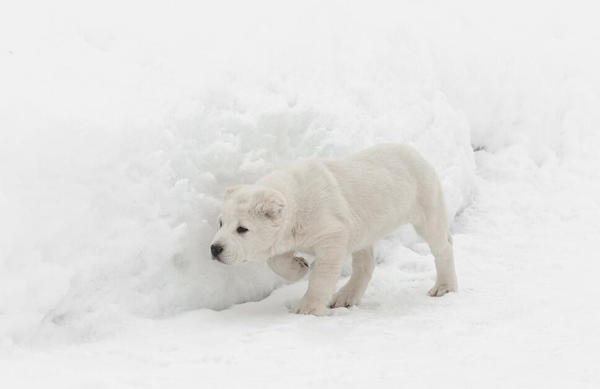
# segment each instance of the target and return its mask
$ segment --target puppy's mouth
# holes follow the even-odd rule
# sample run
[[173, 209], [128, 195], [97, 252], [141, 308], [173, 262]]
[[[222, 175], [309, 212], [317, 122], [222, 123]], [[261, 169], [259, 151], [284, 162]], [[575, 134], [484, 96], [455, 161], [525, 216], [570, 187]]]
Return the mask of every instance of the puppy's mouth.
[[213, 257], [213, 260], [215, 260], [225, 265], [234, 267], [243, 265], [249, 262], [250, 261], [246, 259], [240, 260], [232, 259], [216, 257]]

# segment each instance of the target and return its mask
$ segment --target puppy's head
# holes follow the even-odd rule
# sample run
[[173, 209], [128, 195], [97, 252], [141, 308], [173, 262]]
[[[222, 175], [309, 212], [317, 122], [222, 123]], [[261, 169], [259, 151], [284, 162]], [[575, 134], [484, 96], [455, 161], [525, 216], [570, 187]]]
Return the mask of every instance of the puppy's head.
[[286, 201], [282, 193], [276, 190], [259, 185], [238, 185], [228, 189], [220, 211], [219, 220], [220, 228], [213, 240], [210, 248], [212, 258], [228, 265], [237, 265], [249, 262], [266, 262], [269, 257], [269, 250], [275, 242], [278, 233], [282, 227], [282, 222]]

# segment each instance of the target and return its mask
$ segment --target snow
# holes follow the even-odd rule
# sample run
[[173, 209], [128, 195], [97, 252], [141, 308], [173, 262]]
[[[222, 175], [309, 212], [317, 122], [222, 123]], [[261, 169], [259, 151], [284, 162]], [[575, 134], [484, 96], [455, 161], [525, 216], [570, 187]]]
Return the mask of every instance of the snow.
[[[600, 232], [600, 161], [595, 154], [600, 142], [600, 56], [596, 48], [600, 29], [584, 3], [466, 3], [443, 2], [353, 5], [342, 2], [287, 4], [276, 2], [226, 2], [218, 7], [192, 2], [104, 3], [97, 5], [69, 2], [11, 4], [0, 16], [0, 347], [0, 386], [5, 387], [254, 387], [365, 387], [433, 387], [598, 387], [600, 376], [593, 360], [600, 345], [595, 243]], [[378, 243], [375, 275], [360, 307], [331, 310], [326, 317], [301, 317], [286, 313], [306, 291], [306, 281], [287, 286], [263, 265], [229, 268], [211, 262], [207, 247], [215, 231], [219, 199], [229, 184], [250, 182], [298, 157], [340, 156], [379, 142], [409, 142], [433, 162], [444, 186], [455, 243], [460, 292], [436, 300], [425, 296], [435, 277], [432, 256], [409, 227]]]

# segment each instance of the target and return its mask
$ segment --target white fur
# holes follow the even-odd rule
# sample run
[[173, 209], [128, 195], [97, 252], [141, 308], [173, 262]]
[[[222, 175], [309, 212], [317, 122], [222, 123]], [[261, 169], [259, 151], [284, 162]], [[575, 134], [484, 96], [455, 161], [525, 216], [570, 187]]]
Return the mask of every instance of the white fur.
[[[337, 159], [301, 159], [287, 168], [273, 172], [252, 185], [241, 185], [228, 189], [221, 211], [220, 219], [223, 225], [212, 242], [225, 247], [219, 260], [227, 264], [239, 264], [247, 262], [267, 262], [276, 273], [292, 281], [300, 280], [308, 271], [308, 266], [303, 259], [294, 257], [295, 250], [313, 254], [317, 257], [309, 280], [308, 290], [293, 312], [301, 314], [322, 314], [328, 306], [344, 307], [360, 303], [374, 270], [373, 242], [386, 236], [405, 223], [411, 223], [429, 246], [435, 258], [437, 277], [434, 287], [429, 291], [429, 296], [440, 296], [457, 289], [457, 279], [454, 266], [452, 239], [449, 233], [447, 216], [442, 189], [434, 170], [416, 150], [404, 145], [387, 144], [375, 146], [345, 158]], [[332, 297], [344, 260], [349, 253], [353, 253], [353, 273], [347, 284]], [[248, 232], [241, 234], [236, 231], [240, 225], [248, 228]]]

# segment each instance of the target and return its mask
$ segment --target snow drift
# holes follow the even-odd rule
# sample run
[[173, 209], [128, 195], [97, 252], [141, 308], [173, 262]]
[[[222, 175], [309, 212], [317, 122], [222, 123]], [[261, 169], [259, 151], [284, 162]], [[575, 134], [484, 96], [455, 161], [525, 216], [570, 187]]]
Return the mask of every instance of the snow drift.
[[289, 4], [225, 3], [218, 9], [192, 3], [130, 5], [104, 4], [88, 9], [79, 4], [36, 4], [33, 15], [27, 6], [14, 5], [0, 19], [0, 105], [0, 216], [0, 337], [20, 341], [39, 328], [68, 328], [69, 337], [92, 337], [110, 330], [131, 316], [156, 317], [201, 307], [219, 310], [235, 303], [263, 298], [281, 282], [264, 266], [226, 268], [209, 260], [208, 245], [217, 227], [216, 217], [223, 190], [233, 183], [248, 183], [300, 156], [336, 157], [382, 142], [411, 142], [435, 165], [444, 187], [451, 219], [469, 204], [476, 192], [473, 146], [495, 151], [516, 144], [523, 145], [537, 164], [558, 163], [592, 155], [600, 122], [597, 54], [583, 49], [599, 35], [558, 8], [545, 10], [541, 19], [530, 18], [540, 10], [480, 9], [473, 5], [451, 9], [443, 4], [351, 7], [342, 2]]

